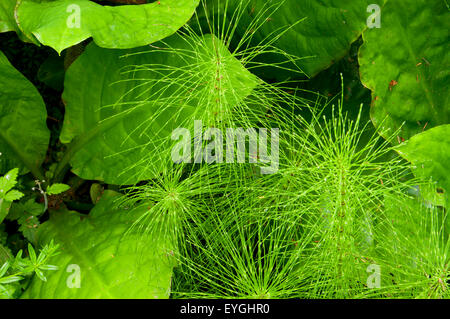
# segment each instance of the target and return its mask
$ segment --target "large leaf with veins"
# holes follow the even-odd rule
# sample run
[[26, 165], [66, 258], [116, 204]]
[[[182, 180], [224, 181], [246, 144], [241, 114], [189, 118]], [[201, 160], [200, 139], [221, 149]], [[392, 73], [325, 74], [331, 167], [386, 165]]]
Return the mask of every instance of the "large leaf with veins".
[[46, 125], [47, 114], [45, 105], [43, 100], [36, 88], [18, 71], [12, 66], [0, 50], [0, 160], [0, 174], [4, 173], [9, 170], [15, 167], [19, 167], [22, 173], [32, 171], [36, 177], [42, 178], [38, 169], [44, 160], [49, 143], [50, 133]]
[[374, 125], [381, 128], [382, 133], [390, 129], [390, 135], [401, 127], [399, 142], [432, 127], [450, 123], [450, 93], [448, 89], [450, 82], [449, 28], [450, 14], [443, 0], [406, 0], [402, 1], [388, 1], [382, 11], [381, 29], [369, 29], [363, 34], [364, 42], [359, 55], [361, 82], [372, 91], [372, 98], [371, 115]]
[[[140, 298], [169, 298], [171, 284], [172, 270], [175, 265], [173, 245], [164, 235], [158, 236], [144, 236], [138, 233], [128, 232], [133, 223], [147, 210], [147, 205], [128, 210], [115, 208], [115, 201], [119, 195], [112, 193], [106, 192], [88, 216], [71, 211], [63, 210], [52, 213], [50, 220], [41, 225], [37, 234], [39, 245], [45, 245], [52, 240], [60, 246], [60, 254], [52, 258], [51, 263], [60, 267], [57, 271], [48, 273], [46, 282], [34, 277], [31, 284], [21, 298], [69, 299]], [[76, 287], [78, 273], [79, 277], [79, 288]]]
[[101, 180], [113, 184], [131, 184], [157, 176], [165, 165], [173, 163], [170, 156], [172, 142], [171, 134], [175, 128], [181, 127], [190, 129], [195, 120], [203, 120], [205, 126], [211, 127], [225, 117], [243, 99], [250, 95], [259, 82], [228, 50], [219, 39], [211, 35], [200, 37], [188, 37], [175, 35], [152, 49], [148, 47], [125, 51], [102, 49], [92, 43], [67, 71], [63, 98], [66, 104], [66, 113], [61, 137], [62, 143], [70, 143], [66, 156], [61, 163], [70, 162], [74, 173], [85, 179]]
[[0, 32], [17, 31], [18, 29], [17, 25], [14, 18], [14, 9], [16, 2], [16, 0], [2, 0], [0, 3]]
[[161, 0], [153, 3], [141, 5], [111, 6], [103, 6], [87, 0], [58, 0], [54, 1], [20, 0], [16, 10], [16, 17], [17, 23], [24, 34], [31, 40], [37, 39], [42, 44], [53, 47], [59, 53], [63, 50], [80, 42], [90, 37], [101, 47], [110, 48], [132, 48], [155, 42], [173, 34], [191, 18], [200, 0]]

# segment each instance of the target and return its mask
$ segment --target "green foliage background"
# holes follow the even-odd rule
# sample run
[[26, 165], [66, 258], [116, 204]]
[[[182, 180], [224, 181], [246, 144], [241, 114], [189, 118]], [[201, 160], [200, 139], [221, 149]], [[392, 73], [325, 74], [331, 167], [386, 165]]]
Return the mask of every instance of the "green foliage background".
[[[0, 4], [0, 175], [0, 295], [8, 298], [450, 298], [450, 223], [448, 215], [450, 185], [449, 8], [445, 0], [379, 0], [379, 17], [366, 8], [374, 1], [328, 0], [193, 0], [129, 1], [78, 1], [74, 8], [69, 0], [3, 0]], [[264, 176], [253, 163], [173, 164], [171, 132], [178, 126], [193, 130], [195, 120], [201, 120], [206, 128], [280, 128], [278, 173]], [[74, 289], [68, 281], [72, 264], [81, 270], [81, 285]], [[379, 269], [379, 282], [373, 282], [373, 269]], [[368, 27], [379, 18], [379, 27]]]

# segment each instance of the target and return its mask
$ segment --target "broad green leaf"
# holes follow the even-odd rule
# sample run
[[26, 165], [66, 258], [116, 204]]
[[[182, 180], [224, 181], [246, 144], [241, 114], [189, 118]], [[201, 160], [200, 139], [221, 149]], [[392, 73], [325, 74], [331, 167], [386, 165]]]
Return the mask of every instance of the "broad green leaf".
[[0, 265], [2, 265], [8, 260], [13, 257], [11, 253], [10, 249], [4, 246], [0, 243]]
[[56, 184], [53, 184], [47, 188], [46, 193], [49, 195], [54, 195], [62, 193], [70, 189], [70, 186], [65, 184], [58, 183], [54, 183]]
[[2, 52], [0, 52], [0, 161], [0, 175], [13, 167], [19, 167], [22, 173], [27, 172], [29, 169], [37, 178], [42, 177], [39, 168], [45, 157], [50, 137], [50, 133], [46, 125], [46, 108], [41, 96], [33, 85], [21, 74], [12, 66]]
[[[366, 20], [371, 15], [367, 11], [367, 6], [374, 2], [370, 0], [355, 1], [351, 0], [275, 0], [271, 1], [263, 0], [251, 0], [241, 22], [241, 34], [245, 29], [252, 34], [253, 41], [257, 43], [265, 39], [264, 43], [278, 37], [285, 29], [290, 28], [273, 45], [293, 56], [305, 58], [296, 62], [297, 66], [311, 78], [340, 59], [348, 52], [352, 44], [361, 34], [366, 27]], [[276, 69], [267, 75], [268, 77], [283, 78], [290, 74], [280, 69]], [[284, 57], [277, 55], [271, 56], [264, 54], [265, 61], [280, 62], [287, 61]], [[229, 15], [233, 14], [237, 4], [246, 3], [236, 0], [230, 10]], [[248, 30], [250, 23], [249, 19], [260, 20], [253, 26], [253, 30]], [[297, 68], [290, 64], [284, 64], [283, 67]]]
[[[174, 246], [166, 239], [164, 235], [151, 237], [129, 231], [134, 221], [146, 211], [147, 207], [140, 207], [128, 210], [115, 208], [115, 201], [119, 195], [106, 193], [88, 216], [65, 210], [53, 213], [49, 221], [42, 224], [38, 232], [38, 240], [41, 245], [45, 245], [53, 239], [55, 244], [59, 244], [61, 253], [49, 260], [51, 264], [58, 266], [58, 270], [44, 274], [48, 281], [44, 282], [35, 276], [22, 298], [68, 298], [72, 299], [85, 298], [167, 298], [170, 292], [172, 272], [175, 262], [172, 256]], [[77, 282], [79, 277], [79, 289]]]
[[361, 48], [359, 56], [361, 79], [365, 86], [372, 90], [372, 99], [371, 116], [375, 126], [391, 130], [391, 134], [403, 125], [398, 141], [406, 139], [429, 128], [450, 122], [449, 92], [448, 87], [450, 83], [449, 29], [450, 14], [443, 0], [406, 0], [404, 1], [388, 1], [382, 11], [381, 28], [368, 29], [363, 35], [364, 44]]
[[18, 30], [17, 25], [14, 18], [14, 9], [16, 2], [16, 0], [4, 0], [0, 1], [0, 33], [5, 32], [12, 31], [16, 31]]
[[17, 0], [0, 0], [0, 33], [12, 31], [15, 31], [20, 39], [25, 42], [30, 42], [38, 45], [39, 43], [34, 39], [30, 39], [23, 35], [18, 26], [15, 19], [15, 8]]
[[19, 191], [12, 189], [17, 183], [18, 169], [14, 168], [4, 175], [5, 176], [0, 177], [0, 224], [3, 220], [9, 213], [12, 202], [19, 199], [25, 195]]
[[415, 166], [415, 174], [423, 178], [431, 179], [438, 184], [436, 185], [442, 188], [448, 201], [450, 198], [449, 194], [450, 192], [450, 125], [442, 125], [414, 136], [407, 141], [396, 148], [398, 152]]
[[166, 165], [173, 163], [170, 156], [171, 134], [176, 127], [192, 127], [194, 120], [205, 119], [205, 126], [207, 120], [216, 119], [229, 111], [252, 92], [260, 81], [243, 66], [216, 37], [209, 35], [199, 38], [181, 37], [176, 35], [157, 45], [159, 49], [142, 48], [128, 51], [105, 50], [92, 43], [67, 71], [63, 98], [66, 103], [66, 112], [61, 138], [63, 143], [71, 143], [64, 161], [70, 161], [74, 173], [85, 179], [104, 181], [113, 184], [130, 184], [155, 177]]
[[31, 39], [35, 38], [41, 43], [52, 47], [59, 53], [64, 49], [79, 43], [91, 36], [99, 46], [107, 48], [132, 48], [155, 42], [173, 34], [191, 18], [200, 0], [161, 0], [153, 3], [142, 5], [114, 6], [103, 6], [87, 0], [61, 0], [51, 1], [21, 0], [16, 10], [16, 18], [23, 33]]

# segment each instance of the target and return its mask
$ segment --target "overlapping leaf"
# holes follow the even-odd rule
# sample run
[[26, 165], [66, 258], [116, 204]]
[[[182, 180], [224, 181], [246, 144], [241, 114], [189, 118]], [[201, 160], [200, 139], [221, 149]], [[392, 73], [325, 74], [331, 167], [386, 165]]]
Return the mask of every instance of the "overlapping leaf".
[[108, 6], [103, 6], [87, 0], [79, 0], [75, 2], [71, 0], [42, 1], [30, 0], [20, 0], [16, 10], [16, 20], [22, 31], [29, 39], [36, 39], [41, 43], [52, 47], [59, 52], [88, 38], [92, 37], [99, 46], [107, 48], [133, 48], [158, 41], [174, 33], [189, 20], [200, 0], [163, 0], [143, 5], [118, 6], [114, 7]]
[[1, 154], [0, 159], [0, 173], [4, 173], [10, 169], [17, 167], [21, 168], [21, 172], [32, 171], [36, 177], [40, 177], [39, 168], [43, 161], [46, 153], [50, 137], [50, 133], [46, 125], [46, 108], [41, 96], [33, 85], [11, 65], [5, 56], [0, 51], [0, 150]]
[[41, 225], [38, 234], [38, 240], [41, 245], [45, 245], [53, 239], [61, 248], [61, 253], [51, 259], [51, 263], [58, 266], [59, 270], [48, 274], [46, 283], [38, 278], [34, 279], [22, 298], [94, 298], [167, 298], [170, 293], [172, 272], [175, 262], [172, 256], [174, 247], [164, 236], [143, 237], [139, 234], [128, 232], [134, 221], [146, 211], [146, 206], [129, 210], [116, 209], [114, 201], [118, 195], [111, 193], [105, 193], [103, 197], [87, 217], [76, 212], [63, 211], [55, 212], [47, 222]]
[[[306, 58], [296, 62], [297, 66], [305, 72], [310, 77], [327, 68], [333, 63], [341, 58], [349, 51], [351, 44], [359, 37], [366, 26], [366, 19], [371, 14], [367, 12], [367, 7], [373, 1], [329, 0], [322, 1], [308, 0], [277, 0], [271, 1], [256, 0], [250, 1], [247, 10], [248, 17], [243, 16], [243, 29], [248, 28], [250, 24], [248, 18], [260, 21], [253, 26], [255, 30], [246, 30], [252, 34], [253, 41], [260, 41], [264, 39], [269, 42], [274, 38], [279, 36], [281, 32], [287, 28], [291, 28], [275, 42], [275, 46], [291, 55]], [[282, 78], [290, 74], [276, 68], [275, 72], [266, 75], [277, 78]], [[286, 62], [285, 58], [279, 55], [275, 55], [269, 58], [273, 62]], [[230, 15], [235, 10], [236, 6], [241, 1], [232, 1]], [[289, 64], [282, 64], [287, 68], [297, 68]], [[266, 60], [269, 55], [265, 55]], [[261, 27], [257, 27], [262, 23]]]
[[443, 188], [440, 193], [445, 192], [448, 201], [450, 198], [450, 170], [450, 125], [443, 125], [431, 129], [420, 134], [414, 136], [403, 144], [397, 147], [400, 154], [412, 163], [416, 167], [415, 172], [418, 176], [432, 180], [437, 183], [437, 186]]
[[373, 92], [372, 105], [372, 119], [375, 126], [391, 129], [391, 134], [405, 123], [398, 140], [406, 139], [424, 130], [438, 125], [450, 123], [449, 91], [450, 77], [449, 30], [450, 14], [443, 0], [407, 0], [405, 1], [388, 1], [382, 11], [381, 17], [381, 28], [368, 29], [363, 35], [365, 44], [360, 49], [361, 80]]
[[14, 9], [16, 2], [16, 0], [2, 0], [0, 3], [0, 33], [3, 32], [14, 31], [18, 31], [18, 28], [14, 18]]

